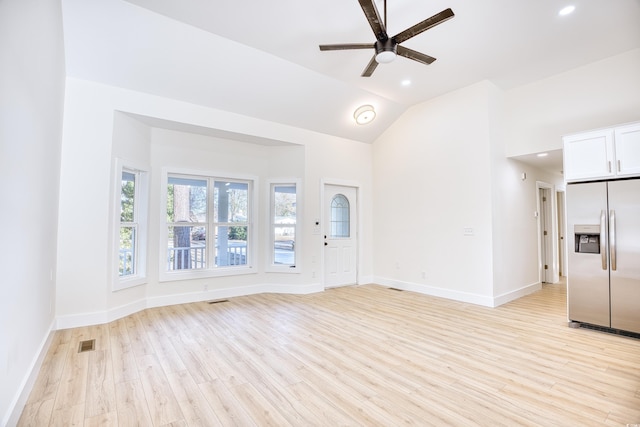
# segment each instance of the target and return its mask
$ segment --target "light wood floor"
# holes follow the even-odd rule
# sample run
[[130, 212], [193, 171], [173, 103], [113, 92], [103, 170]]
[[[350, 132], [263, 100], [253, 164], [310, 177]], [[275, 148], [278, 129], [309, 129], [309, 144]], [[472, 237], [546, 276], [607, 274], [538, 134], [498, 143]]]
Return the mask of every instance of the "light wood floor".
[[[540, 292], [493, 309], [370, 285], [335, 289], [312, 295], [260, 295], [239, 297], [220, 304], [197, 303], [146, 310], [106, 325], [58, 331], [18, 425], [25, 426], [69, 425], [174, 426], [218, 425], [227, 426], [396, 426], [400, 425], [561, 426], [616, 426], [640, 422], [640, 340], [583, 329], [571, 329], [566, 325], [564, 285], [546, 285]], [[96, 350], [78, 354], [78, 341], [96, 338]]]

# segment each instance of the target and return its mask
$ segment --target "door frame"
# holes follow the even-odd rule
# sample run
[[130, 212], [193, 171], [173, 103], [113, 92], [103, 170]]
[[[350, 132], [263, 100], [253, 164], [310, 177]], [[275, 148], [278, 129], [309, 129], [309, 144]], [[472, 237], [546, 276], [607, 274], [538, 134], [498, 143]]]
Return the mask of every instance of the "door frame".
[[323, 236], [328, 232], [327, 226], [329, 218], [326, 218], [325, 199], [325, 194], [326, 186], [338, 186], [355, 188], [356, 198], [355, 205], [357, 222], [356, 233], [356, 284], [360, 285], [361, 267], [362, 240], [360, 237], [362, 233], [361, 187], [358, 182], [346, 180], [327, 178], [321, 178], [320, 183], [320, 217], [321, 233], [319, 242], [322, 246], [320, 257], [320, 273], [321, 283], [324, 289], [327, 289], [325, 279], [325, 253]]
[[556, 188], [556, 202], [558, 229], [558, 261], [559, 266], [558, 273], [559, 278], [562, 277], [566, 277], [567, 273], [567, 242], [566, 219], [566, 193], [564, 188]]
[[[548, 272], [546, 276], [550, 278], [550, 282], [544, 282], [545, 283], [557, 283], [559, 279], [558, 244], [557, 246], [558, 236], [557, 211], [555, 186], [546, 182], [536, 181], [537, 228], [538, 254], [538, 266], [539, 282], [543, 284], [543, 270], [545, 260], [543, 258], [544, 250], [543, 245], [544, 239], [542, 222], [544, 218], [550, 226], [550, 236], [548, 236], [549, 241], [547, 259]], [[548, 207], [544, 213], [541, 199], [541, 189], [546, 191]]]

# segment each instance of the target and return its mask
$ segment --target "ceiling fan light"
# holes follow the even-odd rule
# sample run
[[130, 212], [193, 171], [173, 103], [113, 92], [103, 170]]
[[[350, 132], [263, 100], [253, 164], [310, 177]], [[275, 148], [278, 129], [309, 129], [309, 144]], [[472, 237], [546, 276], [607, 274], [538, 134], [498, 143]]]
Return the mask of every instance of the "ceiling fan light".
[[383, 41], [376, 41], [375, 46], [376, 53], [375, 58], [376, 62], [381, 63], [390, 63], [396, 58], [397, 54], [397, 45], [390, 39]]
[[395, 59], [397, 55], [394, 51], [383, 51], [377, 54], [376, 55], [376, 62], [381, 63], [389, 63], [395, 60]]
[[354, 113], [354, 117], [357, 124], [361, 125], [369, 123], [375, 118], [376, 114], [374, 109], [372, 105], [363, 105], [357, 109]]

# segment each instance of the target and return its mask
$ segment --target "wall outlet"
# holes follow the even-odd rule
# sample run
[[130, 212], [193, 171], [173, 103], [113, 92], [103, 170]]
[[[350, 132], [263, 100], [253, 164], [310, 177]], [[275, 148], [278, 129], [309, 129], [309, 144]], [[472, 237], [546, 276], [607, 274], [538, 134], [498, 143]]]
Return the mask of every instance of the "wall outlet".
[[316, 272], [314, 271], [312, 271], [312, 275], [311, 273], [312, 278], [316, 278]]
[[424, 271], [422, 271], [421, 275], [422, 279], [426, 279], [426, 272]]
[[209, 289], [209, 288], [208, 284], [204, 284], [203, 289], [204, 291], [208, 291]]

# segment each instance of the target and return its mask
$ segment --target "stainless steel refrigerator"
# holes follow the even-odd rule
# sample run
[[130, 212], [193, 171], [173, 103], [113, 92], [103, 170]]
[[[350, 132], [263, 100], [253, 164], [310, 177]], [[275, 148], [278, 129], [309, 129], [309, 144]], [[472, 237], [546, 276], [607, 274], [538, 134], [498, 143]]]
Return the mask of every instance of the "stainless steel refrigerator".
[[640, 179], [623, 180], [568, 184], [566, 192], [567, 230], [574, 239], [569, 239], [567, 284], [568, 294], [568, 316], [570, 321], [595, 325], [621, 330], [640, 333]]

